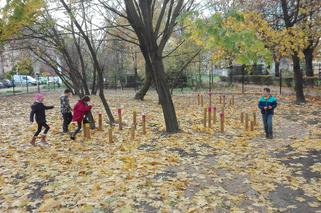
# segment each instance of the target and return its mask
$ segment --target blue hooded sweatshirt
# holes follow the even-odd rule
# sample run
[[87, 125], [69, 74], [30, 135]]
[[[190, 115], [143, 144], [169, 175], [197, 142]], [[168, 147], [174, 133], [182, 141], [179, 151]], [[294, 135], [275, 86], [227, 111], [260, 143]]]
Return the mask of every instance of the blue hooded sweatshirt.
[[[272, 115], [274, 114], [274, 110], [277, 106], [277, 100], [274, 96], [270, 96], [270, 97], [266, 99], [264, 96], [261, 96], [259, 99], [258, 107], [261, 109], [261, 113], [264, 114], [272, 114]], [[269, 109], [265, 110], [264, 107], [270, 107], [268, 106], [272, 106], [272, 109]]]

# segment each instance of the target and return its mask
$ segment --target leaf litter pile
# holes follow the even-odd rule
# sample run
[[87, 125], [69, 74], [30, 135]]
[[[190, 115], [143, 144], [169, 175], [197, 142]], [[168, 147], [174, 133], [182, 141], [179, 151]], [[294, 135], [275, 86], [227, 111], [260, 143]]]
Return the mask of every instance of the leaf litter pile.
[[[108, 141], [108, 125], [104, 116], [104, 131], [91, 130], [91, 139], [84, 140], [82, 131], [74, 142], [61, 132], [62, 121], [59, 106], [59, 94], [46, 94], [45, 104], [55, 104], [55, 109], [47, 111], [47, 120], [51, 128], [48, 135], [49, 147], [36, 146], [32, 147], [29, 143], [36, 128], [36, 124], [30, 125], [29, 118], [30, 106], [33, 101], [33, 95], [10, 97], [2, 97], [0, 103], [0, 212], [294, 212], [321, 212], [321, 113], [320, 108], [321, 100], [316, 98], [308, 98], [308, 103], [300, 106], [293, 105], [294, 97], [281, 96], [274, 118], [275, 139], [269, 140], [263, 137], [260, 113], [257, 109], [257, 97], [235, 95], [235, 106], [228, 105], [231, 96], [227, 95], [227, 105], [225, 109], [225, 133], [220, 133], [219, 118], [213, 128], [203, 127], [203, 108], [197, 104], [197, 94], [178, 94], [174, 96], [176, 111], [179, 121], [181, 132], [170, 135], [165, 133], [162, 112], [155, 93], [151, 93], [142, 101], [132, 100], [134, 93], [128, 91], [122, 92], [108, 91], [109, 102], [116, 119], [118, 108], [122, 108], [124, 129], [120, 131], [116, 125], [113, 129], [113, 144]], [[253, 111], [256, 111], [257, 121], [254, 131], [245, 131], [240, 119], [240, 112], [248, 112], [251, 120]], [[137, 111], [137, 128], [135, 140], [130, 139], [130, 129], [133, 110]], [[98, 97], [93, 97], [93, 115], [97, 120], [97, 112], [104, 112]], [[141, 114], [146, 114], [147, 134], [142, 135]], [[213, 95], [213, 104], [220, 112], [222, 107], [218, 95]], [[204, 106], [208, 104], [208, 99], [205, 94]], [[74, 97], [71, 101], [72, 105], [78, 100]]]

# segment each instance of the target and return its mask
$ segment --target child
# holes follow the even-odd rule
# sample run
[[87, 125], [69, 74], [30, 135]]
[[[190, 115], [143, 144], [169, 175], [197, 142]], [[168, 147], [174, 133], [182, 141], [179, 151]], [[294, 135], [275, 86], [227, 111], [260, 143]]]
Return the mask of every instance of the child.
[[261, 110], [263, 122], [264, 127], [266, 135], [266, 138], [271, 139], [273, 139], [272, 118], [273, 114], [274, 114], [274, 110], [277, 106], [277, 99], [273, 96], [270, 93], [270, 89], [268, 88], [264, 88], [263, 94], [264, 95], [260, 97], [259, 101], [258, 106]]
[[35, 146], [35, 141], [42, 129], [43, 126], [45, 129], [41, 138], [40, 144], [44, 145], [48, 145], [46, 141], [46, 135], [48, 132], [50, 128], [47, 124], [46, 121], [45, 110], [54, 108], [54, 106], [46, 106], [42, 103], [44, 99], [44, 95], [40, 94], [37, 94], [35, 97], [35, 101], [31, 107], [32, 110], [30, 114], [30, 120], [31, 124], [34, 120], [34, 115], [35, 117], [35, 119], [38, 125], [38, 128], [31, 141], [30, 142], [31, 145]]
[[64, 92], [64, 96], [63, 94], [60, 98], [61, 107], [61, 111], [63, 119], [63, 133], [67, 133], [68, 131], [68, 127], [72, 120], [72, 116], [71, 107], [68, 99], [72, 97], [72, 93], [70, 89], [66, 89]]
[[90, 101], [90, 99], [88, 96], [84, 96], [84, 97], [80, 99], [74, 107], [73, 111], [74, 113], [73, 117], [73, 121], [76, 121], [78, 126], [76, 130], [72, 133], [71, 138], [72, 140], [76, 140], [75, 139], [76, 134], [80, 132], [82, 126], [82, 122], [86, 113], [87, 112], [91, 110], [92, 108]]

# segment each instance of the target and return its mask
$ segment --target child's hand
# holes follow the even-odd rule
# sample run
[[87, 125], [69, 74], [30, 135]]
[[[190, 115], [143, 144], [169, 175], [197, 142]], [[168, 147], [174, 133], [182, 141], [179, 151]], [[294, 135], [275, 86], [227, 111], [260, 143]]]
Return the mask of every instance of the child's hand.
[[264, 110], [267, 110], [267, 107], [264, 107]]
[[270, 109], [272, 109], [272, 106], [267, 107]]

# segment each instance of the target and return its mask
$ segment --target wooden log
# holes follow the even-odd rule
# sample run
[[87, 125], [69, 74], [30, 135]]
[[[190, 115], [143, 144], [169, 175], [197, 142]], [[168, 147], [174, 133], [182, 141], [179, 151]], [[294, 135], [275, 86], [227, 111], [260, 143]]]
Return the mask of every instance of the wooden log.
[[224, 94], [223, 96], [223, 108], [225, 108], [226, 101], [225, 96]]
[[212, 118], [211, 111], [211, 107], [208, 107], [208, 128], [211, 128], [212, 126], [212, 121], [211, 123]]
[[221, 112], [220, 115], [220, 129], [223, 134], [224, 130], [224, 124], [225, 126], [224, 122], [225, 123], [224, 119], [225, 121], [224, 116], [224, 112]]
[[83, 120], [83, 136], [85, 140], [87, 137], [87, 132], [86, 128], [87, 128], [86, 124]]
[[203, 124], [205, 128], [207, 124], [207, 108], [204, 108], [203, 119]]
[[198, 93], [197, 98], [197, 102], [199, 106], [200, 104], [200, 94]]
[[245, 130], [248, 131], [249, 129], [249, 117], [247, 112], [245, 115]]
[[253, 112], [253, 124], [255, 127], [257, 123], [256, 118], [256, 112]]
[[108, 133], [109, 143], [113, 143], [113, 136], [112, 129], [111, 126], [108, 130]]
[[137, 115], [136, 111], [133, 111], [133, 125], [136, 130], [137, 127]]
[[122, 130], [123, 129], [122, 124], [122, 115], [120, 107], [117, 111], [118, 113], [119, 126], [119, 130]]
[[250, 130], [253, 131], [254, 131], [254, 121], [250, 121]]
[[243, 125], [244, 122], [244, 112], [241, 112], [240, 116], [240, 120]]
[[103, 129], [103, 124], [102, 113], [98, 113], [98, 131], [102, 131]]
[[87, 138], [87, 139], [91, 139], [91, 134], [90, 127], [89, 123], [87, 123], [85, 124], [87, 133], [86, 132]]
[[216, 124], [217, 117], [216, 113], [217, 115], [216, 111], [217, 111], [215, 106], [214, 108], [213, 106], [213, 123]]
[[146, 116], [144, 113], [142, 116], [142, 121], [143, 133], [145, 136], [146, 132]]
[[130, 131], [130, 139], [133, 141], [135, 138], [135, 127], [136, 126], [132, 125]]

